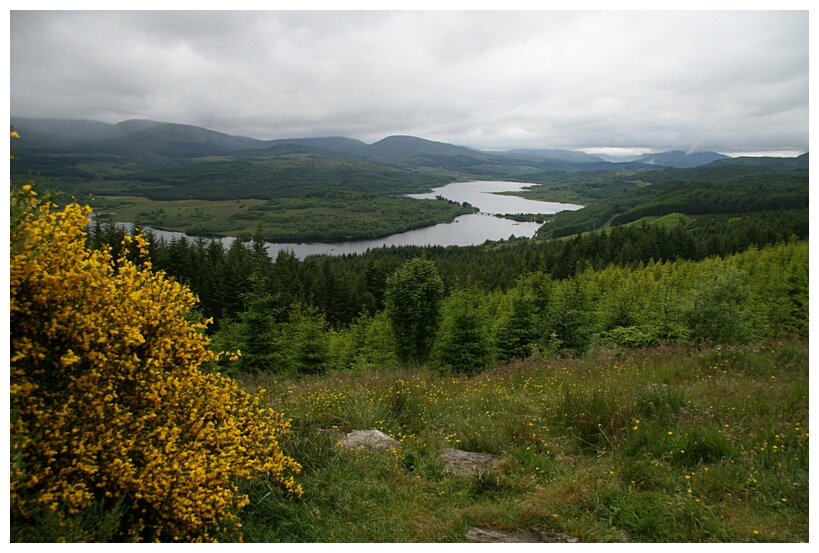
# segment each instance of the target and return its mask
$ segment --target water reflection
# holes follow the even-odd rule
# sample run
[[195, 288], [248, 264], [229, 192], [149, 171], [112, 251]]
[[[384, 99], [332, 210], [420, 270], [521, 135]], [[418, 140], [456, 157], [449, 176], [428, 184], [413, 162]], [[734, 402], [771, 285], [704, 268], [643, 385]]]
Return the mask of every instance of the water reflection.
[[519, 191], [529, 187], [538, 185], [531, 183], [520, 183], [504, 181], [468, 181], [451, 184], [435, 189], [430, 193], [409, 195], [409, 197], [420, 199], [428, 199], [440, 196], [460, 203], [467, 202], [479, 208], [482, 213], [497, 214], [509, 214], [528, 213], [551, 214], [566, 210], [574, 210], [582, 208], [580, 205], [530, 200], [516, 196], [502, 195], [497, 192], [508, 192]]

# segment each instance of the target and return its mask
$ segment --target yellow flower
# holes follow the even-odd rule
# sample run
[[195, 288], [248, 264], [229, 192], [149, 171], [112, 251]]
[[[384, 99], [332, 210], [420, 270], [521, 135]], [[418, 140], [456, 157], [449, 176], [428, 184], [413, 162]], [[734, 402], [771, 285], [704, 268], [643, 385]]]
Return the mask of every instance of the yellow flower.
[[220, 526], [236, 527], [238, 510], [247, 505], [247, 498], [238, 492], [237, 481], [263, 475], [295, 498], [303, 492], [292, 476], [300, 471], [299, 463], [281, 453], [277, 437], [288, 426], [280, 414], [260, 407], [259, 398], [243, 392], [235, 381], [217, 374], [204, 374], [199, 367], [212, 357], [202, 322], [189, 322], [196, 298], [181, 285], [123, 259], [113, 259], [108, 250], [92, 251], [84, 245], [88, 210], [74, 203], [59, 211], [52, 203], [40, 200], [29, 183], [12, 192], [11, 213], [10, 297], [11, 349], [10, 361], [11, 453], [27, 470], [11, 470], [11, 511], [16, 514], [53, 510], [59, 519], [81, 515], [94, 499], [94, 490], [104, 490], [107, 498], [126, 501], [116, 540], [170, 541], [174, 536], [187, 541], [213, 541]]

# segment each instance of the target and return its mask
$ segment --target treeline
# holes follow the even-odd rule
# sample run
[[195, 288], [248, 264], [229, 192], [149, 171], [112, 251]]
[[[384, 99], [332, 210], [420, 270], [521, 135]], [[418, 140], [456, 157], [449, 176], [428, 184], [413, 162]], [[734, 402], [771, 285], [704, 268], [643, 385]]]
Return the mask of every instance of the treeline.
[[693, 183], [674, 188], [652, 200], [645, 202], [623, 214], [616, 215], [611, 221], [612, 225], [629, 223], [644, 217], [662, 215], [677, 212], [689, 215], [753, 213], [767, 211], [802, 209], [808, 208], [807, 173], [804, 178], [792, 176], [789, 180], [779, 181], [774, 189], [769, 183], [758, 179], [744, 179], [715, 187], [713, 183]]
[[121, 180], [130, 183], [124, 190], [129, 194], [141, 195], [153, 200], [178, 200], [183, 199], [214, 200], [294, 198], [303, 197], [314, 191], [342, 190], [388, 194], [401, 194], [427, 191], [432, 188], [451, 182], [450, 178], [396, 168], [364, 161], [310, 156], [311, 157], [281, 158], [264, 160], [216, 161], [193, 163], [184, 166], [158, 169], [123, 176]]
[[783, 169], [773, 170], [763, 167], [753, 168], [726, 166], [691, 170], [646, 171], [638, 177], [651, 184], [605, 200], [578, 211], [558, 213], [537, 232], [540, 238], [559, 238], [610, 226], [633, 222], [645, 217], [668, 215], [675, 212], [693, 216], [721, 214], [745, 215], [758, 212], [799, 209], [808, 209], [808, 171], [804, 169]]
[[[378, 238], [418, 228], [452, 222], [457, 216], [477, 211], [474, 207], [439, 198], [435, 200], [417, 200], [401, 196], [335, 190], [313, 192], [301, 198], [277, 198], [247, 209], [242, 206], [227, 216], [223, 210], [214, 212], [199, 208], [184, 211], [162, 208], [139, 213], [139, 222], [144, 225], [169, 230], [180, 230], [191, 236], [216, 236], [240, 229], [258, 229], [263, 240], [270, 242], [337, 242]], [[242, 230], [238, 235], [251, 238], [251, 231]]]
[[270, 242], [334, 242], [377, 238], [441, 223], [448, 223], [458, 216], [475, 212], [476, 208], [440, 198], [433, 201], [358, 192], [338, 191], [312, 192], [303, 198], [282, 198], [270, 200], [263, 205], [252, 207], [243, 213], [235, 214], [232, 218], [259, 222], [263, 239]]
[[485, 290], [460, 285], [445, 293], [442, 277], [434, 262], [423, 258], [410, 259], [386, 277], [384, 309], [360, 313], [350, 324], [332, 326], [323, 311], [308, 303], [295, 302], [283, 308], [279, 296], [269, 293], [272, 281], [258, 270], [251, 275], [245, 310], [236, 319], [223, 323], [212, 339], [217, 350], [239, 350], [243, 353], [238, 365], [223, 365], [222, 370], [276, 371], [288, 374], [390, 367], [405, 365], [426, 365], [453, 372], [474, 373], [500, 362], [535, 356], [583, 355], [590, 347], [634, 348], [669, 342], [707, 341], [725, 344], [743, 344], [755, 339], [780, 337], [788, 334], [808, 335], [808, 243], [803, 241], [749, 250], [726, 258], [710, 257], [701, 261], [678, 260], [621, 267], [610, 265], [601, 271], [588, 267], [569, 279], [557, 280], [542, 272], [523, 274], [509, 290]]

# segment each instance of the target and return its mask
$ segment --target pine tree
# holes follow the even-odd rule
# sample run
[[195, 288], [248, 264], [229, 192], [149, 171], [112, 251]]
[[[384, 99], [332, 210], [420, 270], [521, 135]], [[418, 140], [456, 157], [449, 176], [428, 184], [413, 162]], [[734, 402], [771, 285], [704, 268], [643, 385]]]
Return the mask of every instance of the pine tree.
[[385, 295], [386, 309], [390, 319], [398, 358], [405, 363], [425, 363], [429, 358], [440, 320], [440, 310], [444, 292], [443, 282], [433, 262], [422, 258], [415, 258], [405, 263], [387, 279]]

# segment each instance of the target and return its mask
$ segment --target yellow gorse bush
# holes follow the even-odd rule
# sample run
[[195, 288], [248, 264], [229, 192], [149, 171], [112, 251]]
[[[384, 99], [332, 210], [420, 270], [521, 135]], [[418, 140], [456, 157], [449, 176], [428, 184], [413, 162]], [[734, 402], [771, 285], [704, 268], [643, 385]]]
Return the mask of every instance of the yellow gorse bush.
[[[11, 191], [10, 310], [11, 505], [12, 541], [16, 527], [43, 513], [54, 514], [63, 526], [92, 505], [111, 507], [119, 500], [123, 513], [112, 539], [162, 541], [214, 541], [221, 532], [238, 532], [238, 512], [249, 500], [237, 490], [238, 480], [264, 476], [294, 497], [301, 495], [301, 487], [292, 480], [301, 467], [281, 451], [277, 439], [289, 424], [275, 411], [263, 407], [229, 378], [200, 371], [201, 364], [214, 358], [203, 330], [207, 321], [197, 322], [191, 311], [197, 300], [187, 288], [152, 270], [146, 260], [141, 267], [125, 259], [113, 259], [109, 251], [88, 249], [85, 244], [88, 209], [73, 202], [62, 210], [50, 202], [39, 199], [30, 183]], [[144, 252], [145, 240], [135, 237], [137, 249]]]

